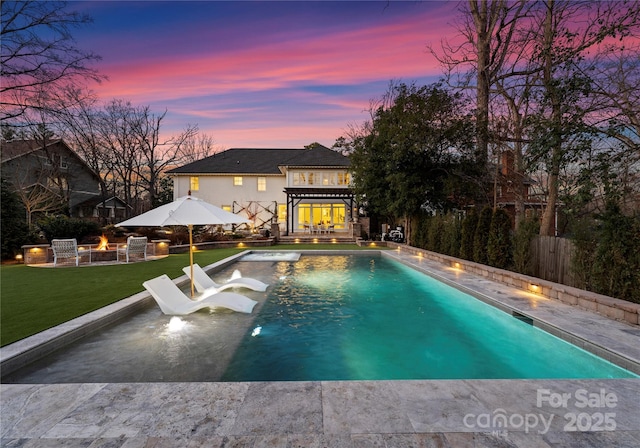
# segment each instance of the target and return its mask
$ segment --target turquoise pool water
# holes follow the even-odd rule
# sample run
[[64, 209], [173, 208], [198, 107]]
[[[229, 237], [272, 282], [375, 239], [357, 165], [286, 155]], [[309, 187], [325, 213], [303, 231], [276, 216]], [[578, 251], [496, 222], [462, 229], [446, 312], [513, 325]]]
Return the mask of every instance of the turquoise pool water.
[[236, 269], [271, 285], [266, 292], [238, 291], [260, 302], [252, 315], [225, 310], [203, 311], [180, 317], [163, 315], [155, 304], [140, 312], [64, 348], [24, 368], [2, 378], [3, 383], [100, 383], [139, 382], [339, 380], [541, 378], [621, 378], [637, 376], [440, 282], [384, 256], [367, 254], [352, 256], [303, 256], [297, 261], [239, 262], [214, 275], [215, 281], [222, 282]]
[[439, 379], [543, 378], [608, 378], [631, 377], [635, 375], [434, 279], [390, 259], [355, 256], [351, 257], [303, 257], [296, 264], [280, 265], [280, 282], [271, 290], [269, 299], [255, 320], [252, 331], [247, 332], [223, 376], [224, 381]]

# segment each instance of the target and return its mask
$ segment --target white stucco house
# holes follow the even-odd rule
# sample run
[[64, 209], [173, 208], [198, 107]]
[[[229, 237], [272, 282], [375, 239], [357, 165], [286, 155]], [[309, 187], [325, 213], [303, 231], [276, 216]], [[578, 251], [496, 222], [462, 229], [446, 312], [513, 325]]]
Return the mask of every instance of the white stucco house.
[[232, 212], [248, 217], [256, 229], [279, 222], [280, 231], [287, 235], [312, 229], [324, 228], [336, 233], [347, 233], [350, 222], [357, 212], [353, 193], [350, 188], [350, 159], [335, 151], [317, 144], [307, 149], [268, 149], [234, 148], [174, 169], [168, 172], [173, 179], [174, 198], [182, 197], [190, 191], [192, 195]]

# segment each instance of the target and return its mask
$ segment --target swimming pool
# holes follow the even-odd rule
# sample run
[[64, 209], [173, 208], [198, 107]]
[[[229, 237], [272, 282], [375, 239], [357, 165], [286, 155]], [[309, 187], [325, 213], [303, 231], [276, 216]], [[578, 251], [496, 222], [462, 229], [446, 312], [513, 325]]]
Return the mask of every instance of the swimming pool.
[[305, 256], [294, 262], [241, 262], [214, 276], [218, 281], [235, 269], [272, 284], [267, 293], [242, 292], [260, 302], [253, 315], [222, 311], [197, 313], [179, 318], [162, 315], [155, 306], [11, 375], [2, 382], [29, 383], [101, 382], [339, 380], [529, 378], [623, 378], [635, 375], [402, 264], [378, 255]]

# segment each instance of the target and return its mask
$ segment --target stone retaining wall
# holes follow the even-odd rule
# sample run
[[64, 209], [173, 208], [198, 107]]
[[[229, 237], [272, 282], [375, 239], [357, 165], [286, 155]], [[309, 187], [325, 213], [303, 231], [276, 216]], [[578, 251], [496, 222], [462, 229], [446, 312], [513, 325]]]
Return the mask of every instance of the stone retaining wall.
[[[194, 244], [197, 250], [225, 248], [239, 248], [262, 247], [271, 246], [275, 244], [275, 238], [268, 238], [266, 239], [244, 239], [198, 243]], [[189, 244], [183, 245], [169, 246], [169, 253], [173, 254], [178, 253], [184, 253], [189, 251]]]
[[577, 288], [489, 266], [401, 244], [386, 241], [386, 246], [402, 250], [416, 255], [420, 254], [427, 259], [433, 260], [497, 282], [523, 290], [538, 294], [551, 299], [559, 300], [564, 303], [601, 314], [610, 318], [626, 322], [635, 325], [640, 325], [640, 304], [618, 299]]

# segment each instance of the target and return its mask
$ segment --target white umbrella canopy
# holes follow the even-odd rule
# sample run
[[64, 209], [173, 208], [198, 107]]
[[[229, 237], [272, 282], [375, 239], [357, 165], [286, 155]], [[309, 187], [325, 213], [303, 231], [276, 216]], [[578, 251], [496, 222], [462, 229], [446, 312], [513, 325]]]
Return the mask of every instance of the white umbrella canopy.
[[192, 196], [188, 194], [168, 204], [163, 205], [137, 216], [117, 224], [115, 226], [126, 227], [157, 227], [172, 225], [180, 225], [188, 227], [189, 235], [189, 244], [191, 275], [191, 295], [194, 296], [193, 269], [193, 246], [192, 231], [194, 225], [220, 225], [249, 223], [249, 220], [230, 212], [224, 210], [207, 202]]

